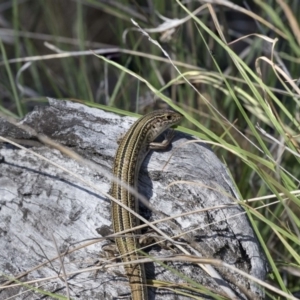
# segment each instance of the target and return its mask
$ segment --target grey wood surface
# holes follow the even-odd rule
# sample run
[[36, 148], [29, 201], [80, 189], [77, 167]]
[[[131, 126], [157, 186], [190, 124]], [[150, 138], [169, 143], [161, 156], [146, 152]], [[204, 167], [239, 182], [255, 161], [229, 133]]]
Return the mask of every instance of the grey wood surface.
[[[89, 244], [89, 239], [99, 238], [103, 228], [111, 226], [110, 201], [98, 191], [109, 193], [110, 179], [106, 177], [110, 172], [118, 140], [136, 119], [128, 117], [123, 117], [79, 104], [61, 100], [49, 99], [49, 106], [38, 107], [19, 123], [28, 125], [98, 165], [100, 169], [93, 169], [87, 165], [81, 164], [56, 150], [38, 142], [36, 138], [23, 130], [0, 118], [0, 135], [12, 138], [28, 149], [71, 171], [99, 189], [95, 190], [89, 185], [83, 183], [73, 176], [23, 149], [19, 149], [6, 143], [0, 143], [0, 155], [5, 159], [0, 165], [0, 267], [2, 284], [10, 278], [31, 271], [19, 281], [41, 280], [31, 286], [60, 295], [66, 295], [66, 285], [62, 279], [54, 278], [62, 274], [61, 265], [65, 267], [71, 299], [115, 299], [122, 295], [129, 295], [130, 290], [122, 268], [117, 266], [101, 270], [96, 274], [92, 271], [80, 271], [92, 267], [103, 258], [102, 246], [109, 242], [105, 239], [76, 250], [77, 246]], [[264, 281], [267, 270], [266, 260], [243, 209], [237, 205], [232, 205], [237, 195], [225, 167], [210, 149], [201, 142], [185, 143], [196, 139], [181, 133], [177, 133], [170, 148], [163, 152], [151, 152], [143, 163], [140, 175], [139, 190], [149, 201], [150, 205], [167, 216], [171, 216], [218, 205], [231, 204], [228, 208], [212, 209], [176, 218], [175, 220], [156, 225], [170, 236], [189, 231], [181, 240], [187, 242], [186, 250], [199, 257], [220, 259]], [[216, 268], [230, 287], [236, 291], [237, 299], [261, 299], [264, 295], [259, 288], [249, 280], [234, 272], [223, 268]], [[197, 282], [216, 292], [224, 293], [220, 287], [220, 282], [210, 277], [197, 265], [187, 261], [167, 262], [166, 264]], [[155, 263], [147, 263], [147, 278], [183, 284], [187, 281], [178, 274]], [[6, 299], [12, 296], [16, 299], [41, 299], [42, 295], [24, 286], [7, 287], [0, 290], [0, 299]], [[173, 286], [179, 293], [175, 294], [170, 290], [149, 288], [149, 299], [191, 299], [181, 293], [189, 292]], [[155, 246], [146, 251], [154, 257], [176, 255], [176, 250], [168, 250]], [[151, 221], [162, 217], [142, 206], [141, 214]], [[68, 249], [75, 251], [62, 257], [62, 263], [57, 259], [34, 270], [33, 268], [54, 258]], [[248, 295], [241, 293], [244, 288]]]

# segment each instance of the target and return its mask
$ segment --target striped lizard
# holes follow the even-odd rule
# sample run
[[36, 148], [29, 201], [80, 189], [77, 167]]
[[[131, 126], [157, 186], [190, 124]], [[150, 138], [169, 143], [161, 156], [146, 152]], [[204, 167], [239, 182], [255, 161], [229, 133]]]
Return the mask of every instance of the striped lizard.
[[[170, 143], [173, 137], [173, 132], [161, 143], [155, 143], [154, 140], [163, 132], [170, 127], [178, 123], [182, 118], [182, 114], [170, 110], [165, 109], [154, 111], [142, 117], [135, 122], [127, 132], [121, 142], [116, 153], [113, 166], [113, 175], [123, 183], [133, 187], [137, 192], [137, 184], [140, 167], [143, 161], [150, 149], [165, 149]], [[124, 266], [131, 289], [131, 294], [132, 300], [147, 300], [148, 296], [144, 264], [129, 263], [140, 258], [136, 249], [139, 249], [139, 242], [135, 236], [138, 232], [135, 231], [123, 237], [116, 238], [116, 244], [123, 262], [130, 262]], [[112, 220], [114, 232], [117, 233], [135, 227], [139, 224], [139, 220], [125, 209], [112, 201]], [[127, 190], [126, 187], [122, 186], [113, 180], [110, 195], [138, 213], [138, 199]]]

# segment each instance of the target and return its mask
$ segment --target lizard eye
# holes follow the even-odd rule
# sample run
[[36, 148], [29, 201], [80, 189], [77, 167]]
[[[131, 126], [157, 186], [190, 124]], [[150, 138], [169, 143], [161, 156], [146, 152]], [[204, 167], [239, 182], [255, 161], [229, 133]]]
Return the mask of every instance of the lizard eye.
[[170, 120], [171, 120], [171, 115], [167, 115], [167, 119]]

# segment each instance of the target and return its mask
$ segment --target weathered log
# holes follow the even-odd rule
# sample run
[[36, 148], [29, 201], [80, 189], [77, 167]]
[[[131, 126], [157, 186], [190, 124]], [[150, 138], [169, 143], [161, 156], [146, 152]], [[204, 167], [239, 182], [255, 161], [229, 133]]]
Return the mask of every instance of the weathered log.
[[[99, 238], [104, 225], [111, 226], [110, 201], [98, 191], [108, 193], [110, 186], [110, 180], [107, 176], [110, 172], [117, 145], [117, 141], [133, 122], [135, 118], [123, 117], [79, 104], [61, 100], [49, 99], [50, 106], [37, 108], [26, 116], [20, 123], [27, 125], [100, 166], [102, 171], [91, 168], [87, 165], [82, 164], [54, 149], [37, 141], [35, 136], [0, 118], [0, 135], [17, 141], [28, 149], [69, 170], [95, 186], [98, 190], [80, 181], [72, 175], [28, 152], [6, 143], [0, 142], [0, 155], [4, 159], [0, 166], [0, 266], [2, 283], [25, 272], [31, 271], [17, 281], [41, 280], [31, 285], [42, 290], [66, 296], [67, 292], [65, 280], [57, 278], [41, 281], [43, 279], [63, 275], [60, 266], [64, 265], [71, 298], [90, 299], [112, 299], [121, 295], [129, 295], [130, 291], [126, 277], [121, 274], [122, 267], [116, 267], [101, 270], [96, 274], [92, 271], [84, 272], [80, 270], [96, 265], [103, 245], [107, 243], [106, 239], [69, 253], [61, 258], [48, 262], [61, 253], [87, 243], [88, 239]], [[205, 258], [216, 258], [228, 263], [264, 281], [267, 268], [266, 260], [242, 207], [238, 205], [233, 205], [237, 194], [225, 167], [208, 147], [200, 142], [183, 144], [195, 138], [181, 133], [176, 133], [172, 146], [165, 152], [151, 152], [142, 165], [139, 183], [139, 192], [149, 199], [150, 206], [156, 208], [156, 213], [142, 206], [141, 213], [146, 219], [153, 221], [162, 217], [157, 211], [170, 216], [211, 207], [229, 204], [229, 206], [218, 209], [211, 209], [177, 218], [174, 220], [156, 224], [159, 228], [171, 236], [190, 231], [180, 239], [188, 244], [185, 248], [193, 254]], [[222, 267], [215, 268], [236, 294], [238, 299], [263, 299], [263, 293], [256, 284], [233, 271]], [[165, 262], [169, 266], [213, 291], [224, 295], [220, 281], [213, 279], [196, 264], [190, 262]], [[186, 279], [157, 263], [151, 262], [146, 265], [148, 281], [152, 279], [174, 283], [172, 287], [180, 292], [179, 283], [186, 284]], [[0, 291], [0, 300], [15, 295], [20, 295], [16, 299], [39, 299], [41, 294], [28, 289], [28, 284], [14, 287], [8, 285]], [[149, 288], [149, 299], [190, 299], [182, 294], [175, 295], [171, 290]], [[155, 257], [175, 255], [173, 251], [156, 246], [146, 250], [148, 254]], [[36, 270], [31, 269], [43, 263], [47, 263]], [[200, 295], [209, 300], [209, 296]], [[191, 291], [183, 290], [185, 294]]]

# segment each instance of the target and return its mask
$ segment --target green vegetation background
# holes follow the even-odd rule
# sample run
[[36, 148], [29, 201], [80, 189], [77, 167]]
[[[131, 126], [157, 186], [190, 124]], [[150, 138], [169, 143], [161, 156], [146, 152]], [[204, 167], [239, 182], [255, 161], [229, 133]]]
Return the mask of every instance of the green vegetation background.
[[[242, 199], [249, 200], [246, 207], [251, 221], [269, 260], [272, 269], [267, 280], [269, 284], [289, 293], [300, 291], [300, 216], [298, 192], [300, 174], [299, 161], [299, 117], [300, 9], [298, 0], [250, 1], [209, 1], [212, 5], [196, 1], [183, 4], [179, 1], [125, 1], [67, 0], [21, 1], [13, 0], [0, 2], [0, 112], [5, 115], [21, 118], [36, 105], [45, 105], [47, 101], [45, 97], [68, 98], [91, 106], [142, 114], [153, 109], [170, 105], [185, 114], [184, 131], [191, 132], [211, 144], [214, 150], [228, 167]], [[276, 294], [267, 289], [267, 295], [274, 299], [279, 299]], [[133, 23], [132, 19], [142, 28], [144, 33]]]

